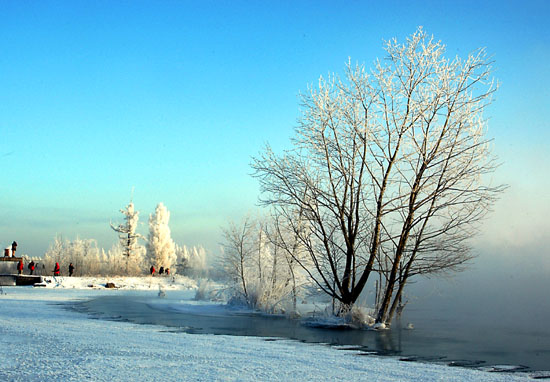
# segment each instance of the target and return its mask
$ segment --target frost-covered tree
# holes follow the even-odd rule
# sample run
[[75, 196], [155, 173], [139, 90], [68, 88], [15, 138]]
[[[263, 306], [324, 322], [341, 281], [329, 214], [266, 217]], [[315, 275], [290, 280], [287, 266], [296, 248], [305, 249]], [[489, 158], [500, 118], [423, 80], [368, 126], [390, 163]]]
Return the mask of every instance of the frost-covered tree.
[[158, 270], [161, 266], [175, 271], [175, 266], [177, 263], [177, 258], [175, 248], [175, 244], [171, 237], [171, 232], [169, 226], [170, 213], [161, 201], [157, 206], [154, 214], [149, 217], [149, 230], [147, 250], [147, 258], [150, 264], [154, 265]]
[[77, 237], [76, 239], [71, 242], [67, 243], [67, 249], [66, 262], [71, 263], [75, 266], [75, 276], [90, 275], [97, 275], [99, 272], [99, 251], [96, 240], [90, 239], [81, 239]]
[[222, 260], [222, 267], [235, 294], [248, 305], [254, 305], [254, 302], [249, 292], [249, 280], [253, 279], [249, 275], [254, 253], [254, 246], [252, 230], [252, 224], [248, 217], [239, 226], [232, 221], [228, 228], [224, 229], [224, 238]]
[[178, 272], [187, 276], [200, 277], [204, 277], [208, 270], [206, 260], [206, 250], [201, 246], [193, 246], [189, 248], [186, 245], [180, 246], [176, 244], [175, 248], [177, 260], [177, 266]]
[[240, 225], [232, 223], [224, 231], [223, 253], [221, 258], [222, 266], [228, 282], [232, 300], [244, 303], [251, 307], [269, 312], [296, 312], [296, 299], [304, 283], [303, 273], [298, 269], [297, 263], [287, 256], [281, 245], [275, 245], [272, 239], [277, 235], [269, 226], [268, 221], [256, 222], [247, 217]]
[[[296, 313], [297, 299], [302, 287], [310, 285], [311, 279], [308, 274], [303, 270], [308, 268], [308, 257], [304, 245], [300, 242], [299, 237], [295, 234], [296, 230], [302, 232], [307, 231], [307, 225], [303, 220], [300, 213], [291, 220], [291, 227], [284, 225], [285, 220], [275, 213], [271, 217], [268, 226], [267, 235], [272, 248], [274, 265], [273, 268], [276, 272], [283, 273], [279, 276], [275, 273], [273, 277], [279, 279], [284, 279], [286, 284], [291, 284], [292, 310]], [[276, 266], [282, 261], [285, 266]]]
[[133, 202], [130, 202], [128, 206], [120, 211], [124, 216], [125, 222], [116, 226], [111, 223], [110, 225], [113, 230], [119, 234], [119, 239], [120, 245], [123, 250], [124, 256], [126, 256], [126, 273], [130, 275], [130, 268], [135, 268], [136, 266], [141, 269], [142, 269], [144, 251], [144, 247], [139, 244], [138, 239], [143, 238], [140, 234], [136, 232], [138, 226], [139, 216], [139, 211], [135, 210]]
[[71, 262], [75, 267], [75, 276], [90, 275], [96, 275], [100, 273], [100, 262], [99, 251], [96, 240], [90, 239], [81, 239], [77, 237], [75, 240], [65, 240], [59, 235], [57, 235], [43, 258], [43, 263], [46, 268], [44, 273], [50, 274], [53, 269], [56, 262], [60, 264], [62, 274], [67, 274], [68, 266]]
[[[340, 313], [348, 312], [359, 298], [372, 274], [381, 272], [385, 281], [376, 318], [379, 323], [390, 323], [399, 303], [405, 285], [413, 275], [438, 273], [458, 269], [471, 257], [469, 241], [503, 187], [489, 184], [486, 176], [494, 171], [496, 164], [486, 132], [486, 121], [483, 114], [495, 89], [490, 78], [491, 62], [482, 49], [465, 58], [445, 58], [445, 46], [428, 35], [420, 28], [402, 44], [392, 39], [386, 45], [387, 57], [370, 70], [361, 65], [348, 64], [345, 75], [322, 78], [302, 99], [302, 116], [296, 130], [293, 149], [278, 156], [268, 146], [252, 163], [261, 185], [263, 204], [274, 207], [284, 227], [290, 227], [311, 260], [303, 267], [320, 289], [341, 303]], [[308, 230], [292, 223], [299, 213], [307, 223]]]
[[[68, 265], [72, 262], [75, 267], [75, 276], [95, 276], [99, 275], [106, 276], [138, 275], [143, 274], [143, 270], [142, 263], [132, 261], [128, 263], [125, 249], [118, 243], [107, 251], [98, 248], [96, 240], [90, 239], [83, 239], [77, 238], [71, 241], [63, 238], [58, 234], [41, 261], [37, 262], [37, 274], [51, 275], [55, 263], [58, 262], [61, 267], [61, 274], [68, 274]], [[42, 270], [42, 264], [46, 267]], [[139, 257], [144, 257], [141, 253]]]
[[54, 268], [55, 263], [57, 262], [61, 264], [62, 262], [65, 251], [65, 243], [61, 235], [59, 234], [55, 236], [53, 244], [52, 242], [44, 255], [42, 263], [43, 269], [37, 268], [37, 274], [39, 270], [40, 272], [46, 275], [51, 275]]

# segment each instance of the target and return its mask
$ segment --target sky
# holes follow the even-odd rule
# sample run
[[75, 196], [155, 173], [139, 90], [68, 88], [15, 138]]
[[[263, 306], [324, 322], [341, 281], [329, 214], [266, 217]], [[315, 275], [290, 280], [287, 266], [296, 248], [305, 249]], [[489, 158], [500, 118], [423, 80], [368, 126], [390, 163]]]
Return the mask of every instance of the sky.
[[510, 185], [484, 226], [475, 246], [483, 253], [500, 253], [513, 258], [520, 252], [528, 253], [530, 261], [550, 273], [548, 250], [550, 205], [548, 172], [550, 95], [550, 2], [544, 1], [271, 1], [0, 1], [0, 165], [3, 181], [0, 185], [0, 245], [18, 241], [20, 251], [31, 256], [42, 256], [57, 233], [68, 239], [95, 238], [101, 247], [108, 249], [118, 240], [108, 224], [122, 222], [121, 210], [132, 200], [140, 212], [141, 232], [147, 233], [147, 219], [160, 201], [171, 211], [172, 238], [180, 245], [202, 245], [211, 253], [218, 251], [222, 227], [258, 209], [259, 184], [251, 175], [250, 161], [268, 142], [278, 151], [288, 148], [299, 113], [299, 94], [328, 73], [342, 73], [348, 59], [370, 66], [377, 57], [384, 58], [383, 41], [395, 37], [402, 41], [420, 26], [447, 45], [447, 56], [463, 56], [483, 46], [494, 59], [494, 76], [501, 86], [485, 116], [489, 118], [489, 134], [502, 165], [494, 175], [494, 182]]

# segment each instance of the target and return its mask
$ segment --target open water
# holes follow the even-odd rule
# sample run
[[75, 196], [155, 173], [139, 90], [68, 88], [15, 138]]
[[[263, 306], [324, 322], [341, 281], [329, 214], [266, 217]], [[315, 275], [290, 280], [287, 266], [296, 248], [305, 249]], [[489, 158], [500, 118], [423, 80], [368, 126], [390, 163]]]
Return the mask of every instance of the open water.
[[[394, 323], [391, 330], [380, 331], [351, 329], [346, 327], [321, 327], [308, 325], [301, 320], [244, 312], [218, 306], [212, 310], [195, 308], [180, 310], [170, 308], [185, 304], [181, 292], [168, 292], [166, 298], [160, 299], [150, 293], [129, 293], [121, 295], [101, 297], [76, 304], [76, 308], [97, 318], [121, 320], [141, 324], [161, 325], [171, 331], [201, 334], [213, 334], [259, 336], [274, 340], [281, 338], [332, 345], [342, 349], [357, 349], [362, 354], [372, 354], [396, 356], [403, 360], [433, 362], [456, 366], [482, 368], [497, 371], [550, 371], [550, 333], [537, 327], [513, 327], [485, 320], [462, 320], [454, 314], [446, 314], [439, 305], [436, 311], [428, 307], [407, 308], [401, 322]], [[409, 322], [415, 322], [413, 330], [405, 328]]]

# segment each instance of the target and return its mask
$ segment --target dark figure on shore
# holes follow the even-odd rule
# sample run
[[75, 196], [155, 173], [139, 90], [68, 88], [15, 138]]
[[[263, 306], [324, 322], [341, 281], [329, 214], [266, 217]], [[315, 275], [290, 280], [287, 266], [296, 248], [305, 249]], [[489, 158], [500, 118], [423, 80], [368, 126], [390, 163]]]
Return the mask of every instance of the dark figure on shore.
[[15, 253], [17, 248], [17, 242], [15, 241], [13, 241], [11, 249], [12, 249], [12, 256], [15, 257]]
[[164, 273], [164, 268], [162, 265], [159, 270], [159, 275], [165, 274]]
[[55, 263], [54, 271], [53, 269], [54, 276], [59, 276], [60, 274], [60, 266], [58, 262]]
[[35, 269], [35, 265], [34, 261], [30, 260], [32, 261], [28, 264], [28, 268], [30, 272], [30, 275], [33, 275]]
[[156, 270], [154, 266], [152, 265], [150, 269], [150, 272], [153, 277]]
[[22, 259], [21, 261], [20, 259], [17, 265], [18, 274], [21, 275], [24, 267]]
[[70, 263], [69, 268], [69, 276], [72, 277], [73, 273], [75, 268], [72, 263]]

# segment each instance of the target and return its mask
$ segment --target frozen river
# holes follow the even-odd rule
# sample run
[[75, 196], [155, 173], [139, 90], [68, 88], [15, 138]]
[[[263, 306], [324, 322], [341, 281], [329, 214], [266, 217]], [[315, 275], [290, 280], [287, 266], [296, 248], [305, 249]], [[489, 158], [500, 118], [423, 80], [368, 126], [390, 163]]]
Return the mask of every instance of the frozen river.
[[[242, 316], [243, 321], [219, 317], [227, 314], [219, 306], [175, 300], [171, 297], [182, 293], [170, 291], [167, 299], [153, 299], [155, 292], [151, 290], [147, 292], [69, 289], [62, 288], [48, 289], [9, 287], [0, 292], [0, 341], [6, 362], [0, 361], [0, 382], [84, 381], [113, 382], [140, 381], [243, 381], [375, 381], [380, 382], [413, 381], [435, 382], [448, 381], [518, 382], [547, 377], [547, 373], [536, 372], [519, 373], [494, 373], [468, 368], [449, 367], [442, 364], [419, 362], [400, 362], [396, 357], [363, 356], [364, 352], [343, 347], [339, 348], [283, 339], [274, 341], [264, 337], [203, 334], [189, 334], [181, 330], [193, 331], [191, 327], [134, 324], [119, 316], [114, 320], [97, 319], [69, 308], [76, 303], [81, 310], [92, 308], [96, 304], [118, 310], [129, 309], [130, 316], [141, 311], [141, 321], [152, 321], [150, 315], [166, 318], [165, 325], [171, 325], [168, 312], [178, 310], [180, 320], [184, 315], [193, 318], [195, 330], [204, 332], [213, 322], [219, 331], [233, 327], [235, 322], [260, 323]], [[90, 299], [94, 301], [90, 304], [77, 304]], [[199, 311], [203, 313], [196, 315], [190, 313]]]
[[195, 302], [184, 292], [171, 292], [163, 299], [137, 292], [121, 295], [101, 297], [77, 304], [75, 308], [100, 318], [133, 322], [131, 323], [162, 325], [169, 331], [204, 334], [218, 334], [293, 339], [310, 343], [326, 343], [347, 349], [354, 348], [368, 354], [393, 355], [405, 359], [441, 363], [449, 365], [512, 371], [539, 370], [550, 370], [550, 333], [528, 328], [514, 328], [503, 326], [497, 323], [454, 321], [440, 312], [431, 312], [426, 309], [408, 309], [403, 326], [410, 320], [416, 324], [414, 330], [401, 329], [396, 325], [389, 331], [371, 331], [340, 328], [322, 328], [306, 325], [301, 321], [240, 311], [216, 304]]

